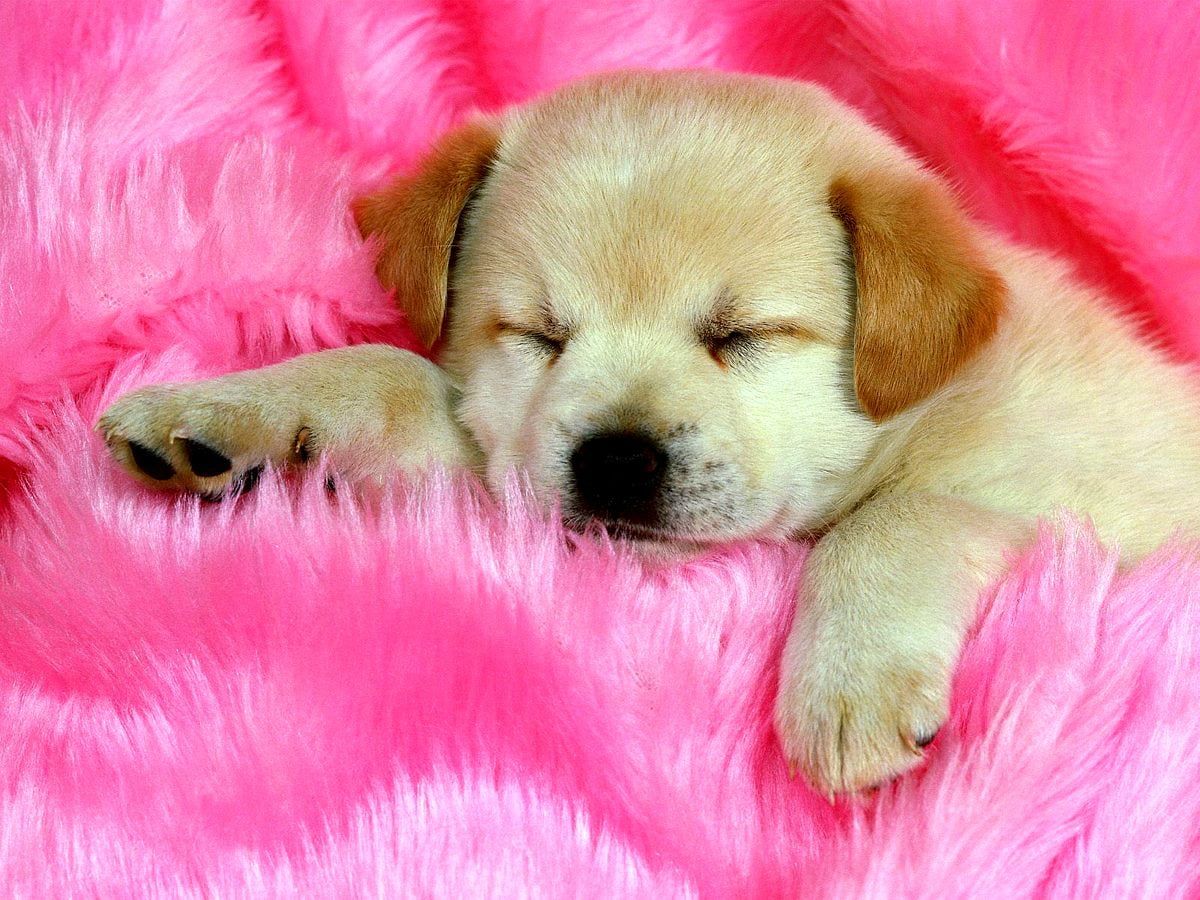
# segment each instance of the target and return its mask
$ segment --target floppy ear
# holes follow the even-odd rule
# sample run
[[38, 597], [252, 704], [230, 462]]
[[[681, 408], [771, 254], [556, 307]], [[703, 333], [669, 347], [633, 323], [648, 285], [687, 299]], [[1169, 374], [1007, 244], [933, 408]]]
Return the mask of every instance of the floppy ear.
[[447, 133], [420, 162], [413, 174], [402, 178], [378, 192], [355, 200], [351, 208], [363, 237], [375, 237], [381, 245], [376, 270], [383, 287], [394, 290], [419, 338], [428, 349], [439, 339], [446, 311], [449, 270], [459, 219], [472, 193], [487, 173], [499, 141], [498, 128], [491, 122], [472, 122]]
[[1004, 281], [989, 267], [974, 244], [970, 228], [947, 189], [931, 177], [870, 174], [863, 177], [841, 177], [832, 184], [831, 207], [848, 231], [853, 250], [857, 295], [854, 347], [855, 392], [862, 409], [878, 423], [914, 405], [941, 387], [993, 336], [1006, 298]]

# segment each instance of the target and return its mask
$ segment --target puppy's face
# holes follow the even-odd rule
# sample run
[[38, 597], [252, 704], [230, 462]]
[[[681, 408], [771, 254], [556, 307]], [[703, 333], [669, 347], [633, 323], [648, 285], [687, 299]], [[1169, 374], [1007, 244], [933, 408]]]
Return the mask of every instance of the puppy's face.
[[493, 481], [514, 467], [525, 471], [538, 492], [559, 499], [568, 521], [600, 520], [634, 537], [720, 540], [751, 534], [783, 534], [824, 517], [870, 448], [875, 430], [849, 390], [849, 327], [853, 286], [844, 233], [815, 185], [787, 173], [771, 146], [755, 145], [733, 128], [721, 134], [712, 121], [673, 123], [673, 108], [562, 108], [551, 102], [516, 125], [510, 146], [498, 157], [469, 210], [453, 282], [446, 359], [465, 387], [461, 416], [484, 449]]
[[695, 544], [752, 536], [782, 536], [818, 526], [852, 500], [885, 421], [937, 390], [992, 331], [999, 305], [998, 281], [982, 264], [945, 193], [883, 139], [813, 88], [765, 80], [693, 74], [612, 76], [575, 85], [497, 122], [471, 125], [443, 141], [416, 174], [358, 205], [359, 224], [384, 243], [379, 275], [396, 290], [428, 343], [444, 336], [443, 361], [462, 383], [461, 417], [486, 454], [489, 480], [499, 486], [511, 469], [523, 470], [542, 497], [559, 502], [569, 523], [600, 522], [614, 532], [645, 542]]

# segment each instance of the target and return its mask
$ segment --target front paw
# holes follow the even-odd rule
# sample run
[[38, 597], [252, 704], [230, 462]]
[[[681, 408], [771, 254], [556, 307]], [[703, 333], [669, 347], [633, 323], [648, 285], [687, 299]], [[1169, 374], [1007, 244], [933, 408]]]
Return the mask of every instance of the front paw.
[[292, 423], [296, 419], [291, 410], [271, 408], [271, 404], [255, 403], [215, 381], [192, 384], [153, 386], [129, 393], [106, 410], [96, 425], [114, 459], [136, 478], [153, 487], [196, 492], [213, 499], [250, 490], [266, 462], [285, 462], [291, 455], [301, 458], [308, 452], [307, 431]]
[[815, 787], [829, 795], [872, 788], [917, 766], [947, 716], [951, 662], [936, 653], [873, 652], [854, 649], [843, 644], [804, 647], [789, 641], [776, 708], [776, 727], [791, 768], [799, 767]]

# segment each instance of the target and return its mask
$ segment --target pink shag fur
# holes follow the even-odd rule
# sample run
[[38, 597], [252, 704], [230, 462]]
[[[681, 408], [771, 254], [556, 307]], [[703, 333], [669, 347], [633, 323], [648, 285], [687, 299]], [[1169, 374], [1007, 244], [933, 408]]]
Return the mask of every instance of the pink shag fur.
[[831, 803], [787, 777], [769, 725], [776, 666], [804, 548], [745, 544], [669, 570], [648, 571], [618, 548], [569, 539], [516, 489], [497, 501], [447, 479], [358, 501], [269, 476], [253, 496], [215, 507], [147, 494], [112, 469], [89, 423], [121, 391], [152, 380], [191, 378], [370, 338], [412, 346], [345, 213], [352, 191], [413, 156], [468, 111], [521, 100], [579, 74], [622, 66], [705, 66], [821, 80], [958, 181], [974, 212], [1004, 231], [1063, 253], [1183, 359], [1200, 353], [1200, 107], [1195, 98], [1200, 16], [1194, 2], [1011, 0], [572, 0], [205, 0], [201, 2], [0, 0], [0, 474], [6, 489], [0, 526], [0, 890], [5, 895], [423, 895], [1188, 896], [1200, 887], [1200, 550], [1178, 543], [1126, 573], [1080, 523], [1047, 533], [993, 592], [961, 662], [952, 716], [924, 769], [862, 801]]

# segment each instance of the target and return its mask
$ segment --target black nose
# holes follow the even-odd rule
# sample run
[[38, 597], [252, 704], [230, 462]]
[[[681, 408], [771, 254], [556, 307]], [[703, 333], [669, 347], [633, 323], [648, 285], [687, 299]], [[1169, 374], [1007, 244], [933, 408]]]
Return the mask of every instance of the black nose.
[[610, 520], [624, 518], [653, 519], [655, 505], [668, 461], [667, 454], [653, 441], [639, 434], [623, 432], [607, 432], [594, 435], [583, 440], [572, 454], [571, 463], [578, 498], [589, 513]]

